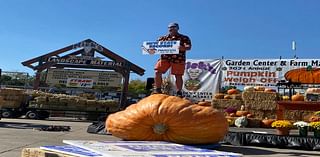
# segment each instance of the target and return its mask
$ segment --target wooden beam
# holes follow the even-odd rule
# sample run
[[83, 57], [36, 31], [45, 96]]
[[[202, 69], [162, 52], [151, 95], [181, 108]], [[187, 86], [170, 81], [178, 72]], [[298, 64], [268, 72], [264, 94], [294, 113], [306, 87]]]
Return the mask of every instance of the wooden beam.
[[[47, 58], [52, 57], [50, 56], [55, 56], [65, 52], [73, 49], [73, 46], [74, 44], [67, 46], [63, 48], [50, 52], [46, 54], [32, 59], [22, 62], [23, 65], [26, 66], [34, 63], [38, 61], [42, 58], [46, 59]], [[83, 41], [80, 42], [86, 42], [91, 41], [93, 40], [87, 39]]]
[[[49, 68], [54, 65], [58, 63], [48, 62], [47, 62], [43, 64], [38, 66], [34, 67], [34, 69], [40, 69], [38, 70], [43, 69], [41, 70], [48, 68]], [[79, 50], [78, 50], [69, 54], [63, 56], [60, 58], [66, 58], [70, 56], [75, 55], [81, 54], [84, 50], [85, 49], [81, 49]]]

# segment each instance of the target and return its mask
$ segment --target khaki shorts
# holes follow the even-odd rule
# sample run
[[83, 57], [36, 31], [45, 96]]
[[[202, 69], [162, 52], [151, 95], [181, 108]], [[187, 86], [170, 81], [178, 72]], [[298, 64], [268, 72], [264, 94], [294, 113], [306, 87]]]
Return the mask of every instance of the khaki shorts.
[[171, 74], [174, 75], [183, 75], [185, 70], [185, 63], [172, 63], [168, 61], [164, 60], [158, 60], [158, 61], [155, 66], [155, 69], [157, 72], [166, 73], [169, 68], [171, 67]]

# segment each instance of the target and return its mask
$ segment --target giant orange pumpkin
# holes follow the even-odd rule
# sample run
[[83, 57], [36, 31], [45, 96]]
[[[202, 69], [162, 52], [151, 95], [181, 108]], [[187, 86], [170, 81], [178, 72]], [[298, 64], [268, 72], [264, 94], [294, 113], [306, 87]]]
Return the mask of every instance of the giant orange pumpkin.
[[295, 82], [309, 84], [313, 84], [320, 83], [320, 68], [300, 68], [298, 69], [294, 69], [287, 72], [286, 72], [285, 76], [286, 80], [291, 80], [291, 82]]
[[223, 139], [228, 130], [228, 122], [222, 113], [210, 106], [197, 105], [188, 100], [173, 96], [169, 96], [164, 94], [155, 94], [143, 99], [137, 103], [129, 106], [125, 110], [109, 115], [106, 121], [106, 128], [108, 132], [112, 133], [112, 135], [126, 140], [143, 140], [168, 141], [185, 144], [195, 144], [216, 143]]

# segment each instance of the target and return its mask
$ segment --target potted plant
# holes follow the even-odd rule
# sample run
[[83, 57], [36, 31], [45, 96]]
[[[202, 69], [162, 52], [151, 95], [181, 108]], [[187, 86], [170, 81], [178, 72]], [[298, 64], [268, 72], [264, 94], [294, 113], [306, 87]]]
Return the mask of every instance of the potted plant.
[[297, 121], [299, 122], [295, 122], [293, 125], [297, 127], [299, 131], [299, 135], [303, 137], [309, 136], [308, 135], [308, 128], [309, 124], [307, 122], [301, 121]]
[[320, 138], [320, 121], [316, 122], [310, 122], [309, 126], [311, 127], [314, 132], [314, 137], [319, 138]]
[[271, 126], [271, 127], [276, 128], [276, 134], [279, 135], [289, 135], [290, 130], [293, 126], [291, 122], [287, 120], [276, 120], [278, 121], [274, 121]]

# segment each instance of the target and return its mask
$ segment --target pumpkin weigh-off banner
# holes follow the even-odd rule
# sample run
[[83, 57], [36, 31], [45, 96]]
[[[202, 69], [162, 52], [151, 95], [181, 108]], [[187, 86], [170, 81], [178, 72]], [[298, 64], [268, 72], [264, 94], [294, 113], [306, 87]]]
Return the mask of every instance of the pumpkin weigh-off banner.
[[222, 73], [221, 86], [260, 86], [275, 87], [277, 83], [281, 80], [303, 83], [310, 84], [320, 84], [320, 59], [253, 59], [249, 60], [235, 59], [226, 59], [222, 62], [223, 64], [221, 69]]
[[[245, 59], [247, 60], [239, 59], [187, 59], [185, 67], [185, 72], [183, 76], [184, 83], [183, 86], [183, 92], [184, 96], [190, 99], [199, 101], [204, 100], [211, 101], [213, 94], [219, 92], [220, 87], [231, 86], [235, 86], [239, 88], [246, 86], [257, 86], [276, 87], [277, 83], [282, 80], [297, 82], [315, 84], [320, 84], [320, 59]], [[175, 79], [171, 74], [170, 78], [172, 86], [175, 87]]]

